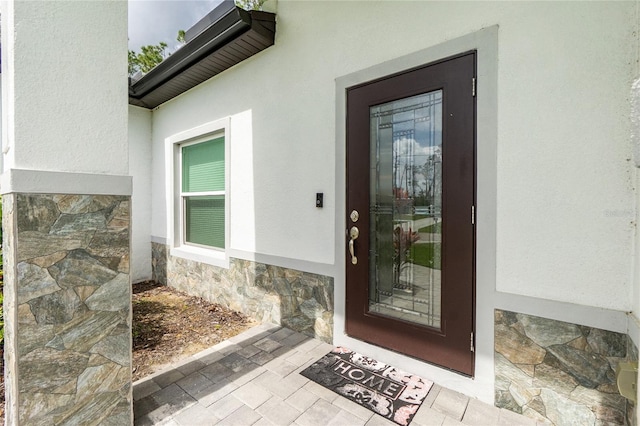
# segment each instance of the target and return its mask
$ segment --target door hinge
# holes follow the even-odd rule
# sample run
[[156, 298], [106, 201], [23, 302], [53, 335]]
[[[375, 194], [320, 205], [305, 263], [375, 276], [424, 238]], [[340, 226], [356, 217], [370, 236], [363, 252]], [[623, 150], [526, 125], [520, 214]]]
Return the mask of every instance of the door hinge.
[[470, 350], [471, 352], [475, 352], [474, 341], [474, 334], [475, 333], [471, 332], [470, 339]]
[[477, 83], [476, 77], [473, 77], [472, 80], [472, 96], [475, 97], [476, 95], [476, 81]]
[[471, 207], [471, 224], [474, 225], [475, 225], [475, 207], [473, 204]]

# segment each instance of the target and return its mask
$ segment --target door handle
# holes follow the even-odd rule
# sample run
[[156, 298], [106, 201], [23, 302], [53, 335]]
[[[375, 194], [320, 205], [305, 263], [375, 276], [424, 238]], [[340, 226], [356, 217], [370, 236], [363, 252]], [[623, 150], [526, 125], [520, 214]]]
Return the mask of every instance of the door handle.
[[355, 252], [354, 241], [358, 238], [359, 234], [359, 230], [356, 226], [352, 226], [350, 230], [349, 252], [352, 258], [351, 260], [353, 265], [356, 265], [358, 261]]

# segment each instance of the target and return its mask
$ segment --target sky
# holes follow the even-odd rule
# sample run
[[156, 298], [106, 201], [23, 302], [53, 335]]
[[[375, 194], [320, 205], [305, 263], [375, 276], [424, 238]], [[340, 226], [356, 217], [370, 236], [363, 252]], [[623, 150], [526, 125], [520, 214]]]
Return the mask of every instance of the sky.
[[152, 44], [158, 44], [161, 40], [168, 44], [168, 52], [173, 51], [178, 43], [176, 37], [179, 30], [187, 30], [219, 4], [222, 0], [129, 0], [128, 24], [129, 50], [140, 51], [140, 46]]

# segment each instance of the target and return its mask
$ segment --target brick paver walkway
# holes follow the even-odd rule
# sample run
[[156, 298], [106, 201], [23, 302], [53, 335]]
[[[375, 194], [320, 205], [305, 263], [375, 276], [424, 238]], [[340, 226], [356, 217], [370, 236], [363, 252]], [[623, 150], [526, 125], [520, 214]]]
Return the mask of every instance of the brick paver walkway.
[[[299, 372], [331, 350], [332, 346], [288, 329], [272, 325], [260, 325], [135, 383], [133, 387], [135, 425], [240, 425], [276, 425], [323, 426], [327, 425], [372, 426], [395, 424], [301, 376]], [[412, 422], [412, 426], [491, 425], [536, 425], [536, 421], [506, 410], [499, 409], [445, 388], [434, 385]]]

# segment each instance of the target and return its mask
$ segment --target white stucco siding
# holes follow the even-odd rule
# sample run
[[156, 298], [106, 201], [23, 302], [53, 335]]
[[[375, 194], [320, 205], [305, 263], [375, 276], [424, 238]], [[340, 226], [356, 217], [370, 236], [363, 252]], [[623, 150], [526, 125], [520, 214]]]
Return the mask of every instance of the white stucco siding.
[[[5, 30], [10, 33], [2, 40], [15, 44], [15, 62], [12, 66], [10, 79], [15, 86], [8, 93], [9, 97], [16, 93], [12, 108], [16, 120], [8, 143], [9, 155], [4, 169], [13, 168], [126, 175], [128, 171], [126, 123], [127, 119], [127, 96], [126, 63], [127, 11], [126, 3], [115, 1], [71, 1], [49, 2], [44, 8], [42, 2], [19, 1], [13, 4], [15, 20]], [[91, 28], [91, 31], [78, 31], [78, 28]], [[100, 60], [90, 60], [93, 54]]]
[[[164, 138], [209, 121], [231, 116], [231, 249], [333, 265], [338, 254], [334, 249], [335, 229], [333, 211], [339, 193], [335, 195], [335, 78], [495, 25], [499, 25], [498, 69], [497, 276], [495, 286], [498, 291], [618, 310], [630, 310], [633, 219], [617, 212], [633, 210], [634, 200], [630, 158], [628, 94], [635, 69], [635, 3], [405, 2], [278, 2], [276, 45], [155, 110], [153, 126], [153, 235], [165, 238]], [[315, 192], [325, 192], [325, 208], [317, 209], [314, 205]], [[240, 125], [235, 118], [241, 116], [250, 121]], [[479, 80], [479, 96], [484, 88]]]
[[152, 162], [151, 147], [151, 111], [129, 105], [128, 133], [130, 169], [128, 174], [133, 178], [132, 209], [132, 221], [131, 244], [132, 248], [131, 263], [131, 276], [132, 282], [139, 282], [151, 278], [151, 243], [150, 239], [151, 231], [151, 166]]
[[635, 69], [634, 4], [551, 4], [545, 3], [521, 7], [525, 19], [505, 19], [500, 28], [498, 158], [498, 229], [497, 290], [544, 298], [621, 310], [630, 310], [630, 280], [633, 226], [633, 190], [628, 96]]
[[[214, 79], [216, 85], [206, 84], [155, 110], [153, 122], [154, 154], [154, 173], [164, 173], [164, 166], [157, 160], [164, 157], [164, 139], [168, 136], [218, 118], [231, 117], [230, 161], [231, 249], [322, 263], [333, 263], [333, 193], [335, 167], [333, 159], [333, 105], [323, 105], [324, 111], [320, 112], [314, 100], [323, 98], [333, 90], [333, 81], [328, 78], [320, 88], [312, 81], [307, 85], [295, 80], [288, 84], [285, 77], [270, 71], [255, 71], [266, 66], [259, 63], [271, 64], [273, 58], [263, 55], [240, 65]], [[166, 237], [164, 209], [153, 221], [153, 235]], [[162, 186], [154, 181], [154, 205], [165, 206], [165, 197]], [[325, 192], [324, 209], [315, 208], [315, 192]], [[309, 126], [309, 119], [324, 126]]]

